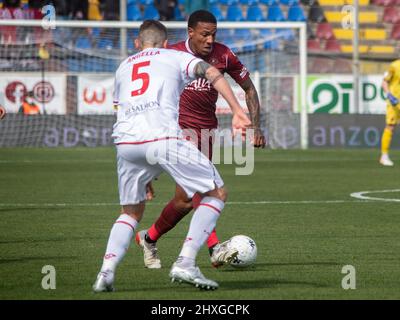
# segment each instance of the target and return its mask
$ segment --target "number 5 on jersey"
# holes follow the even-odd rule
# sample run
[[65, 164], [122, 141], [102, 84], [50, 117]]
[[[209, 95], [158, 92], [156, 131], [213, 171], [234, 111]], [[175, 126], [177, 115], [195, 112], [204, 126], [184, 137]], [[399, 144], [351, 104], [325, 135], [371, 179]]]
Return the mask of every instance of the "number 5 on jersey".
[[149, 84], [150, 77], [148, 73], [144, 72], [140, 72], [140, 70], [139, 69], [150, 65], [150, 61], [145, 61], [133, 65], [132, 76], [132, 82], [136, 81], [137, 80], [142, 80], [142, 85], [139, 89], [131, 91], [131, 96], [138, 96], [144, 94], [148, 88]]

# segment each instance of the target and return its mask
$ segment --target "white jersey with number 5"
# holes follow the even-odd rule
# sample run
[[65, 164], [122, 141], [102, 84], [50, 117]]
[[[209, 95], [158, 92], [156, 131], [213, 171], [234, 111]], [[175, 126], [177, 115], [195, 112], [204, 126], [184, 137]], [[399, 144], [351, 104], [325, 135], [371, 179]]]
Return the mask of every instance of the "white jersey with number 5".
[[148, 48], [124, 60], [116, 71], [114, 93], [114, 103], [117, 107], [117, 121], [114, 125], [113, 136], [115, 144], [126, 143], [137, 143], [170, 137], [181, 137], [181, 130], [178, 123], [178, 112], [180, 95], [186, 84], [194, 79], [194, 67], [201, 60], [187, 53], [169, 49], [153, 48]]

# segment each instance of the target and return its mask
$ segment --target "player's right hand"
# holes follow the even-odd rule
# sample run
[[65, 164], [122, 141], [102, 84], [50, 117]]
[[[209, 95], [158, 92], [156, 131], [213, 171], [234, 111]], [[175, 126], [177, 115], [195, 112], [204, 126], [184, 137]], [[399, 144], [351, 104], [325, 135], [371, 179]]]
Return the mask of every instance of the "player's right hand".
[[247, 131], [245, 130], [251, 126], [251, 122], [250, 120], [244, 112], [238, 112], [240, 113], [235, 113], [232, 118], [233, 137], [237, 135], [235, 134], [241, 134], [242, 138], [245, 139], [246, 132]]
[[261, 129], [259, 128], [253, 128], [254, 130], [254, 136], [252, 140], [252, 143], [255, 148], [264, 148], [266, 144], [266, 140], [264, 135]]
[[397, 106], [395, 105], [399, 104], [399, 100], [394, 96], [390, 93], [388, 93], [387, 96], [387, 98], [390, 102], [392, 106]]

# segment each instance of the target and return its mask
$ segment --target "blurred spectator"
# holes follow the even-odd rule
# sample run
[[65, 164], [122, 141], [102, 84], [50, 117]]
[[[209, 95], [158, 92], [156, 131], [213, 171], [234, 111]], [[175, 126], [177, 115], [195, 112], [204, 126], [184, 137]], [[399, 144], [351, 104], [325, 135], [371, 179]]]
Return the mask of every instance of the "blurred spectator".
[[70, 18], [74, 20], [87, 20], [88, 16], [88, 1], [78, 0], [70, 0], [66, 3], [68, 3], [68, 10]]
[[154, 0], [154, 4], [158, 11], [160, 16], [160, 21], [165, 21], [174, 20], [175, 13], [175, 9], [178, 4], [178, 0]]
[[193, 12], [199, 10], [209, 10], [209, 1], [207, 0], [199, 0], [195, 1], [191, 0], [185, 0], [184, 8], [185, 14], [186, 18], [187, 17]]
[[119, 20], [119, 9], [120, 11], [119, 1], [111, 0], [103, 0], [103, 7], [104, 12], [103, 16], [104, 20]]
[[58, 19], [60, 18], [63, 19], [67, 19], [67, 18], [69, 14], [68, 10], [67, 1], [65, 0], [52, 0], [51, 3], [52, 4], [53, 4], [56, 10], [56, 14]]
[[103, 20], [103, 18], [100, 12], [100, 1], [98, 0], [88, 0], [88, 20]]
[[29, 7], [32, 8], [36, 9], [40, 9], [47, 4], [48, 4], [49, 1], [43, 0], [29, 0]]
[[40, 110], [39, 106], [35, 103], [34, 96], [33, 92], [31, 90], [24, 99], [22, 105], [21, 105], [19, 110], [18, 113], [22, 113], [25, 115], [36, 115], [40, 114]]
[[20, 6], [20, 0], [5, 0], [3, 1], [4, 3], [4, 7], [13, 8], [21, 7]]

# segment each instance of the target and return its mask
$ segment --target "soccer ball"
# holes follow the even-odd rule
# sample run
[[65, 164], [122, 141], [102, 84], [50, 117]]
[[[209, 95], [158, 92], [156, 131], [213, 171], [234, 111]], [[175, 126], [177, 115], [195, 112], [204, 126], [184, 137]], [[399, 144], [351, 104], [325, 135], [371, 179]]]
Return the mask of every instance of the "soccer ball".
[[238, 255], [231, 261], [230, 265], [237, 268], [242, 268], [247, 267], [251, 265], [255, 262], [257, 255], [257, 247], [255, 241], [249, 237], [244, 235], [236, 235], [231, 238], [229, 242], [230, 248], [234, 248], [238, 250]]

